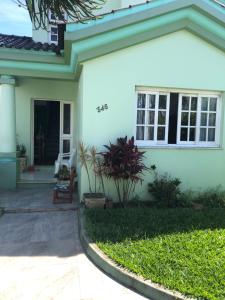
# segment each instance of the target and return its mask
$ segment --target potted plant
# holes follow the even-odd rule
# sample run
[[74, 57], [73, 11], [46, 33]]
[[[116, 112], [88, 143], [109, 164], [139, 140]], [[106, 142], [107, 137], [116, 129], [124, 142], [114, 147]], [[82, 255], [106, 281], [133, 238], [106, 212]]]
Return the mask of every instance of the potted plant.
[[67, 167], [63, 165], [59, 170], [58, 174], [57, 175], [58, 180], [61, 181], [68, 181], [70, 178], [70, 173]]
[[26, 146], [23, 144], [18, 144], [16, 148], [17, 152], [17, 157], [19, 161], [19, 167], [20, 173], [25, 171], [27, 166], [27, 161], [26, 150]]
[[112, 180], [115, 186], [118, 198], [120, 204], [123, 208], [127, 206], [128, 201], [129, 201], [134, 191], [137, 184], [143, 182], [142, 176], [143, 172], [149, 170], [143, 162], [144, 152], [139, 151], [138, 147], [134, 143], [134, 136], [129, 141], [126, 136], [125, 138], [118, 138], [116, 144], [109, 143], [111, 144], [104, 147], [108, 150], [101, 153], [103, 158], [102, 169], [106, 177]]
[[[97, 152], [96, 148], [94, 147], [90, 147], [92, 148], [87, 147], [82, 143], [79, 144], [80, 159], [81, 165], [85, 170], [87, 175], [89, 188], [89, 193], [84, 193], [83, 196], [85, 207], [90, 208], [104, 208], [106, 203], [103, 174], [102, 169], [101, 157]], [[91, 181], [91, 175], [93, 175], [93, 179]]]

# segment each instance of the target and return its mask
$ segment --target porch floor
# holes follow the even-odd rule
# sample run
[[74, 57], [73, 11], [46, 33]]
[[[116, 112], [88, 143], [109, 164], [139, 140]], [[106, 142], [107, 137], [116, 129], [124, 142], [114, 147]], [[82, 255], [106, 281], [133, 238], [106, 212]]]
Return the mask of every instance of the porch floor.
[[54, 183], [57, 181], [55, 177], [54, 179], [54, 166], [35, 166], [35, 170], [33, 171], [26, 171], [22, 173], [21, 173], [19, 182], [43, 182]]

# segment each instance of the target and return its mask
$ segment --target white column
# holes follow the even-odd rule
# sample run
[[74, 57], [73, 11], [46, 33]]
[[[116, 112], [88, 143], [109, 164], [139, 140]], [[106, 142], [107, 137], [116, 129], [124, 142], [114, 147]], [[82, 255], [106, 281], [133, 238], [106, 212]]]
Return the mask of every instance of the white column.
[[0, 78], [0, 153], [16, 153], [16, 117], [15, 96], [15, 80], [12, 76], [2, 75]]

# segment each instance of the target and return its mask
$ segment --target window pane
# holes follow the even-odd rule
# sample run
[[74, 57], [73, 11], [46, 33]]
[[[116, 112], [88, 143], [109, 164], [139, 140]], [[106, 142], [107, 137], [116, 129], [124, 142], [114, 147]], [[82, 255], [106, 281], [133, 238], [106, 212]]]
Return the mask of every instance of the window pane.
[[207, 113], [201, 113], [201, 126], [207, 126]]
[[155, 120], [155, 111], [149, 111], [148, 114], [148, 124], [149, 124], [153, 125]]
[[206, 128], [201, 128], [200, 131], [200, 141], [206, 141]]
[[196, 97], [192, 97], [191, 104], [191, 109], [192, 111], [196, 111], [197, 109], [197, 102], [198, 98]]
[[216, 126], [216, 113], [210, 113], [209, 116], [209, 124], [207, 125], [212, 126]]
[[66, 134], [70, 134], [71, 128], [70, 130], [71, 122], [71, 105], [69, 104], [64, 104], [64, 109], [63, 124], [63, 133]]
[[139, 140], [144, 140], [144, 127], [142, 126], [138, 126], [136, 132], [136, 139]]
[[154, 140], [154, 127], [148, 127], [147, 130], [147, 140]]
[[165, 125], [166, 123], [166, 111], [159, 111], [158, 114], [158, 124], [161, 125]]
[[156, 95], [149, 95], [149, 108], [151, 109], [155, 109], [155, 105]]
[[208, 111], [208, 98], [206, 97], [202, 97], [201, 110], [204, 111]]
[[58, 32], [58, 28], [56, 27], [51, 27], [51, 34], [56, 34], [57, 36]]
[[165, 95], [159, 95], [159, 109], [166, 109], [167, 105], [167, 96]]
[[195, 141], [195, 135], [196, 129], [194, 128], [190, 128], [189, 139], [189, 141]]
[[145, 108], [146, 102], [146, 95], [144, 94], [138, 94], [138, 98], [137, 105], [138, 108]]
[[182, 141], [187, 141], [188, 139], [188, 129], [186, 128], [181, 128], [181, 132], [180, 139]]
[[181, 125], [188, 126], [188, 121], [189, 113], [185, 112], [186, 113], [182, 113], [181, 116]]
[[145, 111], [143, 110], [139, 111], [141, 110], [137, 111], [137, 124], [145, 124]]
[[165, 127], [158, 127], [157, 138], [158, 141], [164, 141], [165, 139]]
[[55, 17], [54, 13], [51, 12], [51, 17], [50, 15], [51, 20], [56, 20], [56, 15]]
[[196, 126], [196, 124], [197, 114], [195, 113], [191, 113], [190, 116], [190, 126]]
[[209, 128], [208, 131], [208, 141], [210, 142], [214, 142], [215, 140], [215, 129], [213, 128]]
[[210, 98], [210, 109], [208, 110], [212, 111], [216, 111], [217, 105], [217, 98]]
[[70, 151], [70, 140], [63, 140], [63, 153], [69, 153]]
[[56, 35], [51, 35], [51, 41], [58, 41], [58, 36]]
[[182, 98], [182, 110], [189, 110], [189, 105], [190, 97], [184, 96]]

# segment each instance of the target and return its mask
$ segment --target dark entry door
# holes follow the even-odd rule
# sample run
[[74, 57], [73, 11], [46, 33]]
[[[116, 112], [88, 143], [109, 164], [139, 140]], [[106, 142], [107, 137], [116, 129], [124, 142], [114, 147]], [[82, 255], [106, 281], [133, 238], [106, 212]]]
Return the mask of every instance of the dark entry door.
[[34, 165], [50, 165], [54, 164], [54, 163], [57, 158], [59, 152], [60, 120], [60, 101], [51, 101], [35, 100], [34, 103]]

